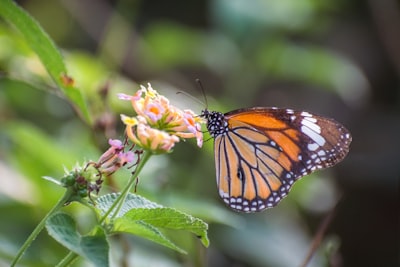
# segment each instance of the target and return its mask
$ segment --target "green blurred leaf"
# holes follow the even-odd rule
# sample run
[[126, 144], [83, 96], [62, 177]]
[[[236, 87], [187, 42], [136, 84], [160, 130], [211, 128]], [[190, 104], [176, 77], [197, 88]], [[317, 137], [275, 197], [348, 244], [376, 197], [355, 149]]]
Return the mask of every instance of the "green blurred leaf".
[[319, 9], [323, 8], [324, 1], [303, 0], [303, 1], [290, 0], [270, 1], [256, 0], [250, 5], [245, 1], [216, 0], [210, 3], [210, 7], [213, 12], [213, 18], [216, 24], [223, 28], [229, 33], [243, 40], [252, 37], [258, 33], [269, 34], [266, 29], [270, 31], [280, 29], [280, 31], [299, 31], [307, 29], [312, 26], [317, 27], [311, 24], [314, 20]]
[[314, 46], [298, 45], [294, 45], [281, 40], [276, 40], [272, 41], [266, 40], [264, 44], [260, 45], [252, 60], [259, 69], [265, 71], [269, 74], [282, 79], [300, 81], [308, 83], [313, 83], [336, 92], [346, 100], [352, 101], [351, 97], [357, 96], [361, 93], [365, 93], [363, 88], [368, 88], [368, 83], [364, 75], [360, 69], [346, 58], [340, 55], [326, 49]]
[[78, 110], [86, 121], [90, 124], [91, 120], [90, 115], [87, 108], [86, 103], [80, 91], [72, 85], [74, 81], [68, 81], [67, 71], [61, 54], [60, 52], [52, 40], [48, 35], [41, 27], [36, 20], [10, 0], [2, 0], [0, 7], [0, 15], [4, 17], [7, 21], [15, 26], [22, 34], [30, 46], [37, 54], [43, 64], [55, 82], [63, 92], [76, 106]]
[[[22, 121], [2, 123], [0, 131], [0, 140], [6, 140], [10, 145], [6, 151], [6, 160], [15, 168], [17, 172], [22, 173], [28, 182], [34, 186], [31, 190], [33, 190], [31, 195], [32, 201], [39, 201], [42, 208], [46, 209], [50, 208], [59, 197], [63, 190], [62, 188], [55, 189], [54, 184], [44, 180], [43, 176], [61, 177], [64, 173], [63, 167], [68, 168], [73, 168], [77, 163], [85, 158], [90, 160], [90, 151], [89, 147], [79, 143], [75, 144], [71, 141], [65, 144], [54, 138], [49, 135], [35, 125]], [[80, 156], [83, 151], [85, 152], [84, 156]], [[18, 187], [17, 183], [13, 186]]]
[[[183, 27], [177, 24], [168, 24], [164, 23], [154, 25], [146, 31], [146, 35], [144, 37], [146, 41], [146, 46], [139, 47], [141, 48], [140, 55], [141, 55], [148, 59], [142, 61], [152, 67], [161, 68], [166, 68], [175, 65], [197, 63], [201, 58], [199, 49], [204, 44], [205, 40], [202, 34], [195, 32], [191, 29]], [[189, 57], [186, 55], [192, 55]]]
[[56, 240], [64, 246], [75, 253], [83, 257], [94, 264], [96, 266], [109, 266], [109, 259], [108, 255], [109, 247], [104, 231], [99, 226], [96, 230], [96, 234], [91, 236], [82, 236], [77, 232], [75, 220], [66, 213], [56, 213], [47, 220], [46, 227], [49, 234]]
[[[179, 248], [166, 238], [157, 228], [158, 227], [176, 230], [185, 230], [193, 233], [200, 238], [204, 246], [208, 247], [209, 243], [207, 233], [208, 225], [201, 220], [192, 216], [171, 208], [164, 207], [135, 194], [129, 194], [127, 197], [121, 210], [116, 218], [113, 222], [113, 232], [123, 232], [137, 235], [148, 239], [152, 241], [182, 252], [184, 251]], [[96, 207], [99, 208], [101, 213], [104, 214], [112, 204], [118, 196], [118, 194], [110, 194], [100, 197], [97, 201]]]
[[[58, 170], [63, 166], [73, 166], [77, 161], [76, 155], [70, 150], [66, 150], [58, 141], [53, 139], [41, 130], [30, 123], [19, 121], [3, 124], [2, 132], [6, 134], [11, 141], [15, 144], [14, 148], [18, 150], [19, 157], [15, 159], [23, 161], [28, 160], [35, 165], [38, 170], [47, 171], [38, 173], [38, 177], [51, 173], [53, 173]], [[29, 174], [35, 173], [33, 172]]]

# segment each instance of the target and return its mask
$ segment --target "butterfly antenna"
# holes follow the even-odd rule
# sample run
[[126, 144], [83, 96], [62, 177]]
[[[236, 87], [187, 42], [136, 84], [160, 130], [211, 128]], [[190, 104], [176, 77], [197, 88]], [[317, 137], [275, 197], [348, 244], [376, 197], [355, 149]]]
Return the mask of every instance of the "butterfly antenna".
[[202, 101], [186, 92], [182, 91], [179, 91], [175, 93], [178, 94], [182, 94], [191, 99], [204, 106], [205, 105]]
[[208, 107], [208, 103], [207, 98], [206, 96], [205, 91], [201, 82], [200, 79], [196, 79], [197, 85], [198, 83], [199, 88], [202, 93], [204, 99], [205, 105], [206, 110]]
[[200, 79], [196, 79], [197, 85], [198, 83], [199, 88], [202, 93], [204, 100], [204, 102], [200, 101], [198, 98], [194, 97], [191, 95], [183, 91], [179, 91], [175, 94], [182, 94], [199, 103], [200, 103], [203, 107], [204, 105], [206, 110], [208, 107], [208, 103], [204, 88], [203, 87], [201, 82]]

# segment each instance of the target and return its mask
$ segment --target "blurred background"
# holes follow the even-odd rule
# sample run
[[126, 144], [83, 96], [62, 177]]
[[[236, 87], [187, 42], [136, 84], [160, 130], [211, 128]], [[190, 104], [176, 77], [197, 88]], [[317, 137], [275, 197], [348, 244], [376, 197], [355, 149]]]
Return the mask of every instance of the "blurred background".
[[[228, 209], [219, 198], [216, 188], [212, 140], [206, 141], [203, 149], [197, 148], [194, 140], [179, 143], [172, 154], [154, 157], [139, 180], [138, 193], [160, 204], [176, 208], [203, 219], [209, 223], [210, 248], [205, 249], [195, 237], [186, 233], [171, 232], [169, 237], [190, 253], [182, 255], [139, 238], [121, 237], [124, 241], [111, 239], [113, 266], [299, 266], [303, 263], [327, 216], [332, 218], [308, 266], [400, 266], [399, 202], [400, 152], [400, 4], [394, 0], [340, 1], [288, 0], [223, 0], [117, 1], [95, 0], [16, 1], [37, 20], [61, 49], [75, 85], [83, 91], [95, 121], [94, 125], [86, 125], [57, 90], [37, 58], [18, 33], [0, 19], [0, 215], [0, 262], [4, 267], [35, 226], [63, 193], [62, 189], [44, 180], [42, 176], [62, 177], [64, 167], [69, 168], [86, 160], [96, 160], [105, 148], [109, 137], [123, 137], [123, 129], [118, 113], [133, 114], [128, 105], [117, 100], [116, 92], [134, 93], [143, 84], [150, 82], [154, 88], [171, 99], [174, 104], [199, 112], [207, 106], [195, 79], [200, 79], [207, 96], [208, 109], [224, 112], [243, 107], [262, 106], [290, 107], [332, 117], [344, 124], [354, 136], [349, 156], [339, 165], [303, 178], [293, 188], [290, 195], [275, 208], [258, 214], [239, 214]], [[66, 250], [42, 232], [24, 257], [25, 266], [52, 266], [66, 254]], [[89, 225], [92, 218], [89, 211], [73, 203], [67, 208]], [[114, 184], [123, 184], [129, 173], [114, 176]], [[75, 266], [88, 266], [81, 260]], [[79, 225], [84, 234], [86, 224]], [[190, 96], [175, 93], [186, 92]]]

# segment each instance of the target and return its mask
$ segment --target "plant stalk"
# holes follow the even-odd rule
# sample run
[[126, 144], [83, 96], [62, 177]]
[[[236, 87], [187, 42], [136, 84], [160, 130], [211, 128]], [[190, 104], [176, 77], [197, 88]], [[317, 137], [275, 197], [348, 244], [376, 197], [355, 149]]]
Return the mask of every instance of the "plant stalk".
[[101, 218], [99, 222], [101, 224], [108, 216], [113, 210], [115, 210], [112, 217], [116, 217], [118, 214], [127, 196], [127, 195], [132, 188], [134, 184], [136, 179], [140, 173], [146, 163], [152, 154], [149, 152], [145, 151], [141, 159], [136, 168], [134, 173], [131, 177], [124, 189], [122, 190], [120, 194], [108, 210]]
[[43, 229], [48, 218], [64, 206], [70, 199], [73, 193], [72, 189], [68, 188], [64, 195], [56, 204], [45, 216], [36, 227], [27, 239], [18, 252], [13, 260], [11, 264], [11, 267], [15, 266], [22, 256], [27, 249], [36, 238]]

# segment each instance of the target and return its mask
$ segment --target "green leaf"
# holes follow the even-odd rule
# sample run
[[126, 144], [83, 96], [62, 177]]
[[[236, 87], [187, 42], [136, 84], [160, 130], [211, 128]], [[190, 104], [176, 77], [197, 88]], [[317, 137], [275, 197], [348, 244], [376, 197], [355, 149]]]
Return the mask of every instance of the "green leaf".
[[[200, 239], [204, 246], [208, 247], [209, 243], [207, 235], [208, 225], [203, 221], [190, 215], [184, 213], [172, 208], [164, 207], [135, 194], [128, 194], [126, 199], [119, 213], [113, 221], [113, 232], [123, 232], [137, 235], [181, 252], [183, 252], [162, 234], [158, 227], [167, 229], [178, 230], [185, 230], [195, 234]], [[110, 208], [119, 194], [108, 194], [97, 199], [97, 207], [102, 215]], [[110, 218], [113, 218], [111, 213]]]
[[63, 213], [57, 213], [52, 216], [47, 220], [46, 225], [49, 234], [56, 240], [64, 246], [75, 253], [80, 254], [81, 252], [79, 245], [80, 241], [80, 234], [76, 230], [76, 225], [74, 219], [67, 214]]
[[80, 246], [84, 257], [92, 262], [96, 266], [109, 266], [109, 247], [104, 230], [101, 228], [99, 226], [96, 235], [92, 236], [83, 236], [81, 240]]
[[59, 182], [61, 181], [57, 179], [49, 176], [42, 176], [42, 178], [57, 185], [62, 186], [63, 186], [63, 183]]
[[176, 245], [171, 241], [157, 228], [150, 224], [146, 223], [142, 221], [133, 221], [123, 217], [115, 220], [113, 227], [112, 232], [119, 233], [126, 233], [136, 235], [152, 241], [159, 244], [177, 251], [183, 254], [187, 253], [186, 251]]
[[38, 22], [11, 0], [2, 0], [0, 7], [0, 15], [5, 18], [8, 22], [16, 27], [21, 33], [26, 40], [27, 43], [38, 56], [50, 75], [54, 81], [63, 92], [75, 105], [78, 111], [89, 124], [91, 122], [91, 118], [81, 91], [74, 87], [64, 79], [68, 78], [67, 70], [60, 52], [52, 40], [48, 35], [41, 27]]
[[207, 233], [208, 225], [203, 221], [188, 214], [184, 213], [172, 208], [162, 207], [163, 208], [143, 209], [145, 208], [131, 210], [125, 214], [122, 218], [133, 222], [137, 221], [141, 221], [150, 224], [154, 226], [159, 227], [176, 230], [185, 230], [193, 233], [200, 238], [204, 246], [208, 247], [209, 241], [207, 237]]
[[[116, 217], [120, 217], [122, 216], [127, 212], [132, 209], [143, 208], [149, 208], [147, 209], [162, 207], [161, 205], [157, 204], [146, 199], [138, 195], [134, 194], [128, 194], [122, 207], [120, 211]], [[120, 194], [113, 193], [111, 194], [104, 195], [98, 198], [97, 201], [96, 208], [98, 208], [102, 215], [106, 213], [107, 211], [118, 197], [119, 197]], [[112, 212], [109, 217], [113, 217]]]
[[70, 250], [91, 262], [96, 266], [109, 266], [109, 246], [103, 229], [99, 227], [96, 228], [96, 235], [82, 236], [77, 232], [75, 220], [69, 215], [65, 213], [56, 213], [47, 220], [46, 227], [49, 234], [51, 236], [61, 244]]

